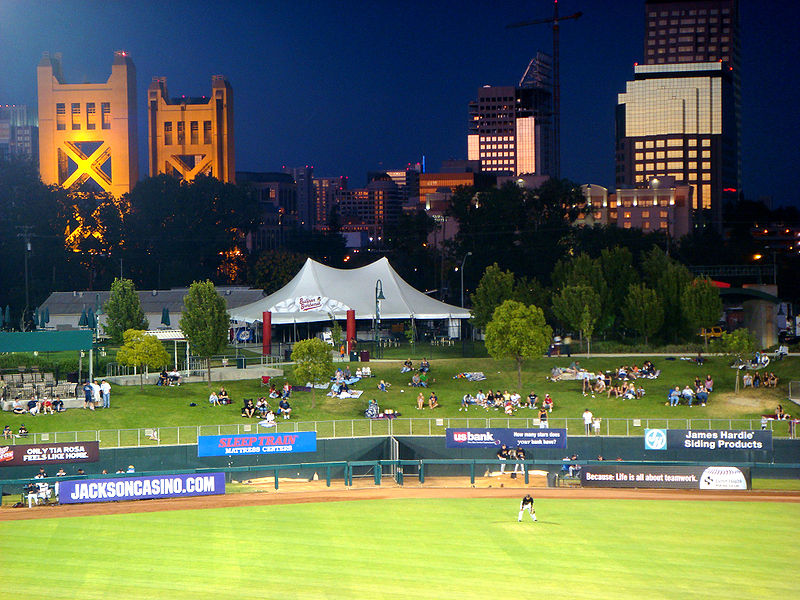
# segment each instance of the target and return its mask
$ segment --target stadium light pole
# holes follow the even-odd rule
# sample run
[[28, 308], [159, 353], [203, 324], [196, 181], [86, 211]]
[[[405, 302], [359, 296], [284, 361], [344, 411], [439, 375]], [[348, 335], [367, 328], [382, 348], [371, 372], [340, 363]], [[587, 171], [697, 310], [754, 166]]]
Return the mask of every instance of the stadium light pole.
[[461, 273], [461, 307], [464, 308], [464, 268], [467, 258], [473, 254], [470, 250], [465, 255], [462, 261], [460, 269]]
[[374, 350], [376, 358], [378, 357], [378, 331], [380, 323], [380, 301], [385, 299], [383, 292], [382, 281], [380, 278], [376, 280], [375, 295], [375, 316], [374, 339]]

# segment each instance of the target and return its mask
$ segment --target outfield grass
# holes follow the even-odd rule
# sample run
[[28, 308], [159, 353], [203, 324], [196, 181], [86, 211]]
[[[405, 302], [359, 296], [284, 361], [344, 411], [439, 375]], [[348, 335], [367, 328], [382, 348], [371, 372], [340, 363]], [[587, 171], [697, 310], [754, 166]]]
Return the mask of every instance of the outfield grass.
[[[547, 392], [554, 398], [555, 406], [551, 418], [579, 418], [586, 406], [603, 419], [625, 417], [660, 419], [669, 418], [758, 419], [762, 413], [772, 413], [779, 402], [789, 411], [793, 409], [786, 402], [789, 380], [800, 372], [800, 359], [792, 357], [773, 364], [781, 383], [777, 389], [745, 390], [735, 397], [733, 393], [735, 372], [723, 357], [711, 357], [702, 369], [691, 362], [654, 357], [653, 361], [662, 372], [660, 379], [641, 381], [647, 393], [643, 399], [622, 401], [601, 395], [596, 398], [582, 397], [580, 381], [551, 382], [546, 379], [552, 366], [569, 366], [570, 358], [560, 358], [526, 361], [522, 376], [522, 387], [518, 389], [516, 370], [510, 361], [459, 358], [434, 360], [426, 397], [432, 389], [438, 394], [442, 407], [434, 411], [417, 411], [415, 400], [419, 390], [408, 386], [409, 374], [400, 374], [400, 362], [371, 362], [375, 378], [361, 381], [353, 388], [366, 390], [360, 399], [340, 400], [326, 397], [324, 391], [317, 391], [313, 409], [311, 392], [297, 392], [292, 396], [293, 419], [303, 421], [363, 418], [363, 412], [370, 398], [376, 398], [382, 408], [392, 408], [406, 417], [466, 417], [458, 410], [461, 397], [467, 392], [475, 393], [479, 389], [519, 390], [525, 396], [532, 388], [542, 399]], [[58, 415], [18, 416], [6, 412], [2, 425], [9, 424], [15, 431], [23, 421], [31, 432], [70, 431], [207, 425], [247, 422], [240, 417], [241, 402], [244, 397], [256, 398], [266, 393], [259, 380], [230, 381], [224, 384], [234, 400], [233, 406], [213, 407], [208, 404], [209, 387], [205, 383], [189, 384], [178, 387], [136, 386], [112, 386], [112, 409], [92, 411], [72, 409]], [[715, 380], [715, 390], [708, 405], [690, 408], [665, 406], [666, 392], [671, 385], [692, 383], [695, 376], [705, 377], [709, 372]], [[643, 361], [641, 357], [627, 359], [617, 358], [581, 359], [582, 367], [597, 371]], [[476, 384], [452, 377], [462, 371], [484, 371], [488, 380]], [[475, 417], [502, 416], [499, 412], [488, 412], [473, 407], [468, 414]], [[381, 393], [375, 387], [381, 378], [392, 384], [388, 393]], [[534, 416], [532, 411], [522, 411], [519, 416]], [[354, 372], [359, 363], [347, 363]], [[290, 367], [286, 376], [293, 382]], [[277, 378], [279, 385], [285, 378]]]
[[516, 523], [518, 500], [412, 500], [408, 499], [253, 507], [6, 522], [0, 526], [0, 544], [13, 550], [0, 587], [0, 598], [40, 595], [55, 599], [196, 598], [511, 598], [533, 595], [552, 598], [753, 598], [793, 597], [795, 586], [792, 574], [800, 558], [795, 537], [800, 515], [800, 505], [781, 503], [609, 500], [538, 500], [536, 506], [540, 523]]

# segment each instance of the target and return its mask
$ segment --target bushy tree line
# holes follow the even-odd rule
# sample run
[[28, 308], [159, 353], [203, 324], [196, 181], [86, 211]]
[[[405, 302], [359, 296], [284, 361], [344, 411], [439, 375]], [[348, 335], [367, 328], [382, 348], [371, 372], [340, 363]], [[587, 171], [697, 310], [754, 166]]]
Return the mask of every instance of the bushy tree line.
[[549, 324], [557, 330], [574, 332], [589, 342], [596, 333], [616, 337], [635, 333], [646, 343], [653, 337], [669, 343], [690, 339], [698, 333], [699, 328], [714, 325], [722, 315], [722, 303], [717, 289], [710, 280], [693, 276], [687, 268], [654, 247], [635, 265], [632, 253], [626, 248], [604, 249], [594, 258], [586, 253], [560, 259], [553, 270], [551, 287], [546, 287], [534, 279], [516, 278], [510, 270], [503, 271], [496, 263], [487, 268], [472, 298], [473, 308], [473, 325], [486, 330], [497, 307], [507, 299], [542, 308]]

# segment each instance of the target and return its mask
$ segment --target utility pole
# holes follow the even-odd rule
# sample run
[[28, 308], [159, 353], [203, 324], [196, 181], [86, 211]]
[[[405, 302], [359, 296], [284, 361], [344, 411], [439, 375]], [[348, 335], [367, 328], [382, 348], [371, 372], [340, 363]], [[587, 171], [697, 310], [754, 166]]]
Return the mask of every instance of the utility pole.
[[560, 26], [558, 22], [569, 19], [578, 19], [583, 13], [579, 11], [571, 15], [559, 17], [558, 8], [558, 0], [553, 1], [553, 17], [520, 22], [509, 24], [506, 28], [516, 28], [539, 24], [552, 24], [553, 53], [553, 111], [554, 159], [554, 177], [559, 180], [561, 175], [560, 166], [560, 77], [559, 34]]
[[28, 256], [31, 251], [31, 234], [32, 226], [26, 226], [19, 226], [16, 228], [22, 231], [16, 235], [24, 240], [24, 269], [25, 291], [25, 307], [22, 314], [21, 328], [24, 332], [27, 328], [27, 315], [30, 307], [29, 292], [29, 281]]

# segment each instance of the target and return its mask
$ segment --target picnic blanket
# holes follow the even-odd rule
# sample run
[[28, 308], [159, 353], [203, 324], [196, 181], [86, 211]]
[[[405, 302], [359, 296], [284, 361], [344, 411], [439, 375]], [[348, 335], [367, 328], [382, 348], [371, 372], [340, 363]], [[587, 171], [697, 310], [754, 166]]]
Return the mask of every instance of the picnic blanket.
[[481, 381], [486, 380], [486, 375], [482, 372], [463, 372], [457, 374], [452, 378], [457, 379], [465, 379], [469, 381]]
[[340, 399], [359, 398], [363, 394], [363, 390], [351, 390], [348, 392], [340, 392], [342, 393], [329, 392], [326, 396], [332, 397], [336, 397]]

